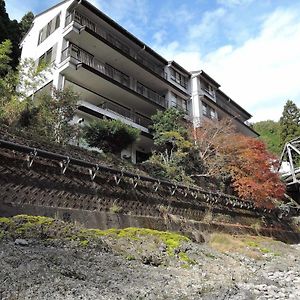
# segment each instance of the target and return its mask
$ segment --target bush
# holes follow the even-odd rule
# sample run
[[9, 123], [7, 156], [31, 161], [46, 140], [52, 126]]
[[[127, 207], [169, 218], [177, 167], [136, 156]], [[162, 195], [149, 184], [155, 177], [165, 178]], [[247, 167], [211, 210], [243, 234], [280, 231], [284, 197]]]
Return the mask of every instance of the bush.
[[84, 137], [90, 147], [95, 147], [103, 150], [109, 152], [115, 153], [120, 153], [122, 149], [126, 148], [137, 140], [139, 136], [140, 132], [139, 130], [130, 126], [125, 124], [118, 120], [111, 120], [103, 119], [92, 123], [88, 125], [84, 128]]

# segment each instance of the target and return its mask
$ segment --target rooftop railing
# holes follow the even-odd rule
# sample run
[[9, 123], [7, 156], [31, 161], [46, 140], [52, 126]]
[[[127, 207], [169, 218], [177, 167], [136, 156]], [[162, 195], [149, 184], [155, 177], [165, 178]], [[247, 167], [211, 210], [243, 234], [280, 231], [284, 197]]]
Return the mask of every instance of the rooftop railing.
[[135, 88], [130, 85], [130, 77], [124, 73], [110, 65], [101, 61], [95, 57], [91, 54], [79, 47], [73, 44], [71, 44], [62, 51], [62, 61], [70, 57], [74, 59], [78, 62], [85, 64], [109, 77], [136, 92], [145, 97], [151, 101], [161, 106], [166, 107], [166, 102], [165, 98], [154, 91], [150, 89], [138, 82]]
[[147, 59], [139, 53], [143, 50], [142, 49], [137, 51], [119, 39], [112, 33], [99, 26], [99, 25], [92, 21], [86, 16], [74, 10], [68, 14], [66, 18], [66, 26], [73, 22], [73, 21], [79, 24], [88, 28], [99, 35], [107, 41], [116, 47], [124, 53], [130, 56], [157, 74], [164, 79], [168, 79], [167, 73], [164, 71], [163, 67], [156, 64]]

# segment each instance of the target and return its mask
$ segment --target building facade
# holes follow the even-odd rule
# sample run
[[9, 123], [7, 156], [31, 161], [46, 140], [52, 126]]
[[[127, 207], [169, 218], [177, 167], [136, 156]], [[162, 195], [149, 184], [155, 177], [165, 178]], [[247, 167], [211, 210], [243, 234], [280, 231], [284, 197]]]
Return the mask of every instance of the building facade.
[[118, 119], [140, 130], [142, 135], [137, 143], [124, 151], [126, 155], [131, 157], [134, 162], [142, 160], [150, 151], [153, 144], [152, 138], [149, 128], [151, 124], [151, 116], [159, 110], [164, 110], [170, 107], [176, 107], [184, 111], [190, 120], [210, 116], [217, 119], [227, 115], [236, 119], [239, 127], [248, 128], [244, 123], [251, 116], [219, 90], [219, 85], [202, 71], [198, 72], [189, 72], [173, 61], [168, 61], [107, 16], [86, 0], [65, 0], [36, 16], [33, 25], [21, 43], [22, 51], [22, 59], [31, 57], [38, 63], [43, 60], [56, 66], [41, 90], [46, 91], [53, 87], [60, 89], [71, 87], [81, 96], [75, 121], [83, 119], [87, 122], [100, 118]]

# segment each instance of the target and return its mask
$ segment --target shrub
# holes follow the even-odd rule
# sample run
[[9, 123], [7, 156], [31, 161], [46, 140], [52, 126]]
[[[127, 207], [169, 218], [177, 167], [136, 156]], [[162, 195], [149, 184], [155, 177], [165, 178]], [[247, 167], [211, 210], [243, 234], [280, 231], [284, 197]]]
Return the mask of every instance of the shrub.
[[103, 119], [91, 123], [84, 128], [84, 136], [89, 146], [98, 148], [109, 152], [116, 153], [120, 153], [122, 149], [124, 149], [137, 140], [139, 136], [140, 132], [139, 130], [130, 126], [125, 124], [118, 120], [111, 120]]

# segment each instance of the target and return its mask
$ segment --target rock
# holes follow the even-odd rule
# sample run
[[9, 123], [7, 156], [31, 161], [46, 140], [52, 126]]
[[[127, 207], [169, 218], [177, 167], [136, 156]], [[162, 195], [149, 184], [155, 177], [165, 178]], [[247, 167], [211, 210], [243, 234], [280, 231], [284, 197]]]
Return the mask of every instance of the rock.
[[167, 248], [168, 247], [164, 244], [161, 244], [159, 247], [159, 251], [162, 252], [166, 252]]
[[14, 245], [27, 246], [30, 244], [24, 239], [16, 239], [14, 243], [16, 244]]

